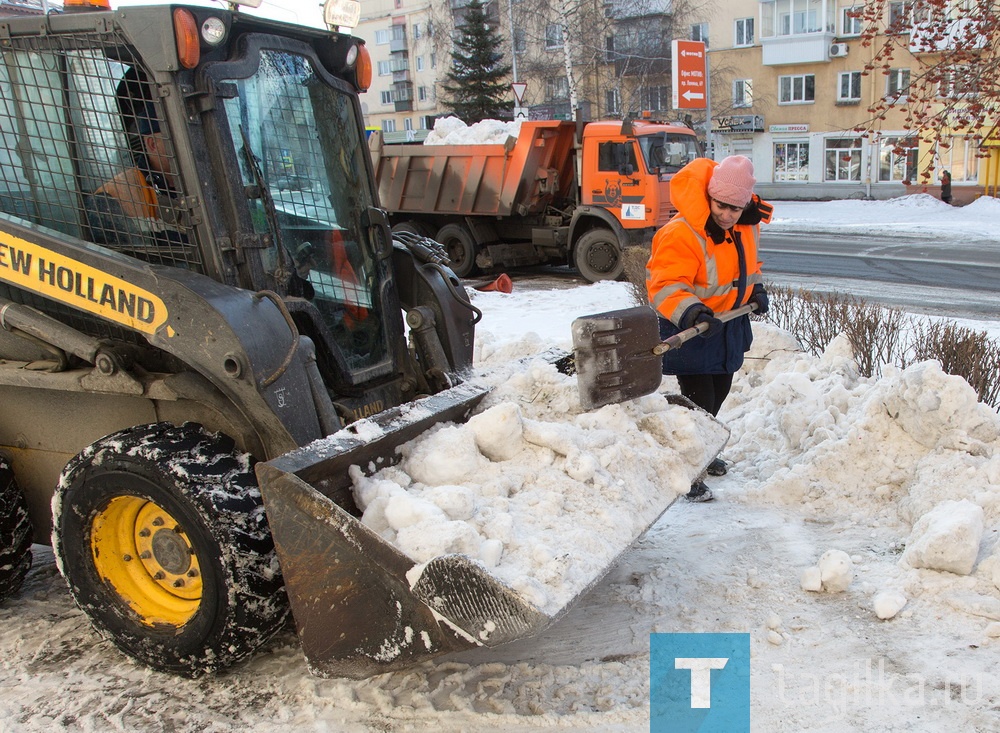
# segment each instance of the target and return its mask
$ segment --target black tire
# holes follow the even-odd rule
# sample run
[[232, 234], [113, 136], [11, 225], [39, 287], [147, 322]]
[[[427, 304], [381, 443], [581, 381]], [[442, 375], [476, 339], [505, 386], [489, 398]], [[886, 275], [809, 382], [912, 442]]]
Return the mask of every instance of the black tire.
[[478, 250], [472, 235], [464, 225], [452, 223], [443, 226], [437, 233], [434, 239], [444, 246], [451, 261], [450, 266], [452, 270], [458, 277], [463, 278], [479, 273], [479, 269], [476, 265], [476, 257]]
[[622, 277], [624, 270], [624, 260], [622, 248], [615, 234], [610, 229], [598, 228], [587, 232], [580, 237], [574, 249], [574, 264], [581, 276], [591, 283], [603, 280], [616, 280]]
[[10, 465], [4, 458], [0, 456], [0, 603], [16, 594], [20, 589], [31, 565], [32, 528], [25, 498], [15, 481], [13, 471]]
[[157, 670], [194, 677], [228, 667], [251, 654], [283, 626], [289, 610], [278, 562], [249, 456], [236, 450], [229, 437], [209, 434], [199, 424], [137, 426], [102, 438], [70, 461], [61, 475], [54, 502], [54, 551], [76, 602], [90, 617], [95, 627], [127, 654]]
[[410, 233], [419, 236], [433, 239], [435, 232], [433, 226], [422, 222], [411, 220], [400, 222], [392, 226], [392, 233]]

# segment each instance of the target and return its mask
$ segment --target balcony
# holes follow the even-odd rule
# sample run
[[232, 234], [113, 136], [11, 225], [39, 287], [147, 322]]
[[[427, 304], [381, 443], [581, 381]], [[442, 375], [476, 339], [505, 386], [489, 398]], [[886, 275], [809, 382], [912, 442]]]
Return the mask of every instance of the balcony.
[[413, 84], [408, 82], [394, 82], [391, 87], [391, 94], [394, 106], [395, 112], [408, 112], [413, 110]]
[[830, 57], [830, 47], [836, 37], [836, 0], [760, 0], [760, 41], [762, 48], [762, 63], [767, 66], [773, 66], [827, 62]]
[[830, 47], [837, 36], [832, 32], [820, 32], [777, 36], [761, 39], [762, 52], [762, 63], [766, 66], [773, 66], [825, 62], [830, 59]]

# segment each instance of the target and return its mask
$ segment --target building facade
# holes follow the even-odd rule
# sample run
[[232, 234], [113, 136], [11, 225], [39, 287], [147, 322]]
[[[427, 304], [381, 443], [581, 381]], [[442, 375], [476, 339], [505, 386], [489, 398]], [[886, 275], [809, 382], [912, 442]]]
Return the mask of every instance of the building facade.
[[[885, 22], [903, 41], [891, 67], [879, 73], [865, 73], [865, 67], [886, 36], [867, 46], [861, 43], [862, 20], [854, 14], [859, 6], [850, 0], [731, 0], [713, 8], [714, 16], [706, 19], [712, 96], [710, 140], [715, 157], [740, 153], [753, 159], [762, 192], [773, 198], [887, 198], [923, 190], [936, 193], [942, 170], [951, 172], [956, 198], [968, 200], [982, 191], [987, 173], [979, 156], [980, 142], [973, 134], [957, 133], [947, 136], [946, 145], [933, 145], [922, 141], [917, 133], [904, 129], [905, 104], [912, 74], [917, 74], [918, 57], [906, 39], [914, 29], [910, 2], [889, 2]], [[884, 119], [873, 120], [869, 108], [880, 100], [890, 101]], [[926, 184], [919, 174], [931, 165], [935, 175]]]

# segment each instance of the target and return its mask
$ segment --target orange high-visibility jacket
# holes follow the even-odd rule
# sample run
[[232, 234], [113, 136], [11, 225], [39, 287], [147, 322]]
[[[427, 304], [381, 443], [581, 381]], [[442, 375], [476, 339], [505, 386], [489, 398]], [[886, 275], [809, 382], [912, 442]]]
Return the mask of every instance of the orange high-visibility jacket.
[[[707, 158], [698, 158], [681, 169], [670, 181], [670, 198], [678, 213], [653, 236], [652, 253], [646, 268], [646, 282], [649, 301], [659, 314], [679, 327], [684, 312], [693, 305], [702, 302], [717, 314], [747, 303], [755, 284], [763, 283], [758, 257], [759, 225], [739, 224], [726, 233], [726, 240], [717, 245], [706, 232], [706, 224], [710, 216], [707, 186], [717, 162]], [[733, 231], [738, 233], [742, 244], [744, 264], [741, 272], [739, 252], [733, 238]]]

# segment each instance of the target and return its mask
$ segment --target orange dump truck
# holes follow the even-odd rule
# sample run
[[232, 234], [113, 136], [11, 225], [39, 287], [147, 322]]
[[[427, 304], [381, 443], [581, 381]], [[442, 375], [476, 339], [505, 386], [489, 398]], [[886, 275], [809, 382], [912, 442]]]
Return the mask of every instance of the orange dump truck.
[[617, 279], [623, 272], [623, 249], [650, 242], [653, 234], [674, 212], [669, 199], [669, 179], [684, 165], [703, 153], [694, 132], [686, 126], [640, 120], [590, 122], [578, 136], [576, 123], [565, 121], [530, 121], [522, 123], [519, 135], [503, 144], [440, 145], [384, 145], [379, 135], [372, 135], [369, 142], [382, 205], [388, 210], [394, 230], [411, 232], [436, 239], [447, 248], [454, 270], [461, 278], [483, 270], [541, 264], [569, 264], [588, 280]]

